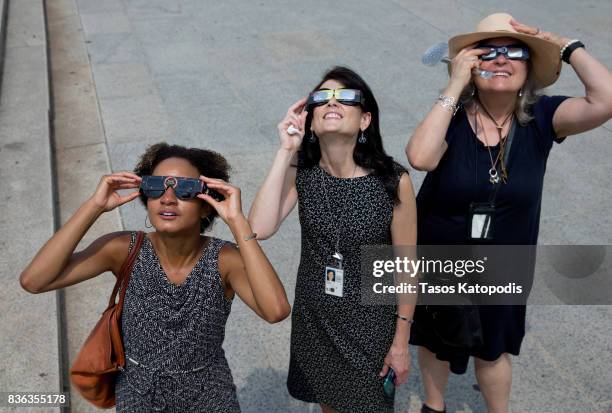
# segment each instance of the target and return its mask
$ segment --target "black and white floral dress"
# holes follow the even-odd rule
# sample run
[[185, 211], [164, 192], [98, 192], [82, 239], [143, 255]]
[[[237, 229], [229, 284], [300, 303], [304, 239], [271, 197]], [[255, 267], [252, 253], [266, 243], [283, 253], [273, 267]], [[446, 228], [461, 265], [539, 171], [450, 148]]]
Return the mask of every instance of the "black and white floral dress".
[[[335, 178], [317, 166], [308, 168], [298, 168], [296, 178], [301, 229], [301, 258], [298, 272], [292, 318], [291, 345], [288, 390], [293, 397], [307, 402], [327, 404], [340, 412], [393, 412], [393, 401], [385, 397], [379, 374], [395, 333], [395, 306], [366, 306], [361, 304], [361, 275], [360, 248], [365, 245], [391, 244], [391, 225], [394, 203], [378, 177], [371, 175], [353, 178]], [[339, 250], [343, 257], [344, 274], [343, 297], [325, 294], [325, 266], [331, 264], [330, 259], [336, 248], [336, 239], [339, 235]], [[397, 183], [404, 169], [397, 165]]]
[[[240, 412], [234, 383], [222, 346], [225, 334], [225, 325], [231, 309], [231, 301], [226, 299], [218, 267], [218, 260], [221, 249], [228, 242], [215, 238], [209, 238], [195, 266], [184, 282], [178, 285], [169, 281], [149, 238], [145, 237], [140, 251], [135, 262], [126, 292], [121, 323], [123, 340], [127, 360], [124, 372], [120, 373], [116, 384], [117, 412]], [[130, 248], [134, 243], [134, 232]]]

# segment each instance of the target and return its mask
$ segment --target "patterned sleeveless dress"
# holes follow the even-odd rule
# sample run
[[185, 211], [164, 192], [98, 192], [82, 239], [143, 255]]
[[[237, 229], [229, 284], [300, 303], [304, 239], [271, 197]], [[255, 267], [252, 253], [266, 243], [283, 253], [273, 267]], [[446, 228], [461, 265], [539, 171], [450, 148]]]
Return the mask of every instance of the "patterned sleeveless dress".
[[[303, 401], [328, 405], [340, 412], [367, 413], [393, 412], [394, 401], [385, 397], [379, 374], [395, 333], [395, 306], [361, 305], [361, 246], [391, 244], [391, 225], [394, 201], [386, 192], [380, 179], [374, 175], [345, 179], [331, 176], [318, 166], [309, 168], [298, 168], [296, 178], [301, 229], [301, 258], [297, 278], [293, 310], [288, 388], [292, 396]], [[343, 257], [344, 276], [343, 297], [325, 294], [324, 269], [333, 253], [338, 235], [340, 236], [339, 250]], [[405, 170], [397, 165], [397, 181]]]
[[[121, 323], [126, 359], [125, 370], [120, 373], [116, 384], [117, 412], [236, 412], [240, 411], [232, 376], [222, 348], [225, 332], [225, 325], [231, 309], [231, 301], [225, 298], [218, 266], [219, 253], [226, 241], [210, 238], [194, 268], [181, 285], [170, 282], [164, 272], [149, 237], [145, 237], [141, 249], [135, 262], [126, 292]], [[136, 236], [133, 232], [130, 250], [134, 244]]]

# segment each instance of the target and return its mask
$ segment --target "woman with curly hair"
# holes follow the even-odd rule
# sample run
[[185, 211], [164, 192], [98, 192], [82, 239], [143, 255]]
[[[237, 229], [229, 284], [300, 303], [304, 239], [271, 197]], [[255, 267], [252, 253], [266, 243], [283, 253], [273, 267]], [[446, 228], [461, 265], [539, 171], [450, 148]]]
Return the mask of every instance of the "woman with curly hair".
[[[226, 323], [235, 293], [264, 320], [274, 323], [288, 317], [290, 308], [283, 286], [257, 241], [242, 211], [240, 189], [227, 183], [229, 166], [223, 156], [211, 151], [161, 143], [147, 148], [134, 172], [119, 172], [103, 176], [94, 193], [41, 249], [21, 275], [21, 286], [31, 293], [40, 293], [69, 286], [111, 271], [117, 276], [136, 240], [138, 233], [125, 231], [104, 235], [81, 252], [74, 252], [77, 245], [99, 216], [139, 197], [147, 208], [147, 218], [154, 230], [145, 236], [135, 261], [125, 294], [121, 326], [126, 363], [117, 380], [116, 387], [117, 411], [124, 412], [161, 410], [180, 411], [236, 412], [240, 410], [232, 377], [222, 347]], [[212, 223], [218, 215], [232, 230], [237, 245], [202, 234]], [[118, 190], [139, 189], [127, 195], [120, 195]]]

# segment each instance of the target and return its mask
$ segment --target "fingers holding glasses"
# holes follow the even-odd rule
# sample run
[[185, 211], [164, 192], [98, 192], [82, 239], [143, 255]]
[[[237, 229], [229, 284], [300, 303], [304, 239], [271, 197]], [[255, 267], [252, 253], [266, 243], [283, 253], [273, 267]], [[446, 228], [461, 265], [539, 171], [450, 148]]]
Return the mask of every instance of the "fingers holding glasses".
[[207, 184], [207, 185], [212, 184], [224, 184], [229, 185], [227, 182], [221, 179], [217, 178], [213, 178], [207, 177], [203, 175], [200, 175], [199, 179], [203, 182]]
[[[237, 194], [240, 198], [240, 189], [237, 187], [232, 185], [221, 179], [205, 177], [206, 176], [200, 176], [200, 180], [205, 183], [206, 187], [216, 191], [226, 199], [236, 195]], [[214, 200], [218, 202], [223, 202], [223, 200]]]
[[142, 178], [134, 174], [127, 172], [118, 172], [102, 176], [102, 180], [109, 183], [118, 182], [141, 182]]
[[480, 63], [479, 56], [489, 52], [489, 49], [483, 48], [476, 48], [477, 44], [475, 43], [466, 47], [458, 52], [451, 62], [451, 76], [449, 82], [451, 84], [457, 85], [461, 90], [468, 85], [472, 77], [472, 70], [479, 67]]
[[198, 194], [197, 197], [209, 203], [217, 212], [222, 219], [228, 224], [231, 220], [243, 215], [241, 201], [241, 192], [239, 188], [228, 183], [220, 179], [210, 178], [201, 175], [199, 179], [206, 183], [207, 187], [223, 195], [225, 199], [221, 201], [216, 200], [210, 194]]
[[111, 174], [114, 176], [120, 176], [133, 179], [138, 181], [142, 181], [142, 178], [134, 173], [133, 172], [125, 171], [121, 171]]
[[138, 197], [139, 191], [133, 192], [127, 195], [120, 195], [117, 191], [122, 190], [139, 188], [142, 179], [138, 176], [130, 172], [118, 172], [111, 174], [102, 176], [98, 185], [91, 199], [94, 205], [106, 212], [111, 210]]
[[[222, 180], [218, 179], [207, 178], [202, 176], [200, 179], [205, 182], [208, 188], [215, 190], [225, 197], [226, 199], [232, 196], [240, 193], [240, 189]], [[222, 200], [218, 202], [223, 202]]]

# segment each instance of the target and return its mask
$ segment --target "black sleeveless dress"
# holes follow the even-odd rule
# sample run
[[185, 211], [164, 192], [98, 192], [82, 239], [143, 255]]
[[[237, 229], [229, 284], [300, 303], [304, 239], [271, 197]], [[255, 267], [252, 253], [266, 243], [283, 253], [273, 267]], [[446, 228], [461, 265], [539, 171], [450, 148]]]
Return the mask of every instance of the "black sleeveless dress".
[[218, 266], [219, 253], [226, 241], [210, 238], [194, 268], [182, 284], [177, 285], [167, 279], [154, 249], [149, 239], [145, 237], [141, 249], [135, 262], [126, 292], [121, 323], [126, 360], [125, 372], [120, 373], [116, 384], [117, 412], [240, 412], [232, 376], [222, 348], [225, 332], [225, 325], [231, 309], [231, 301], [225, 298]]
[[[427, 174], [417, 196], [418, 226], [418, 245], [454, 245], [466, 243], [468, 209], [471, 202], [486, 202], [491, 192], [488, 171], [491, 166], [488, 150], [481, 141], [477, 139], [462, 107], [452, 119], [446, 137], [448, 147], [436, 170]], [[541, 96], [532, 108], [534, 119], [525, 126], [517, 125], [515, 134], [508, 158], [508, 182], [500, 187], [496, 200], [496, 210], [493, 223], [495, 245], [537, 245], [543, 185], [547, 159], [553, 143], [563, 141], [555, 135], [552, 123], [554, 112], [567, 97], [561, 96]], [[497, 360], [503, 352], [518, 355], [525, 332], [526, 306], [479, 306], [484, 344], [479, 348], [467, 351], [443, 345], [427, 324], [423, 306], [416, 308], [410, 344], [424, 346], [436, 354], [438, 359], [450, 362], [451, 371], [457, 374], [465, 373], [470, 355], [489, 361]], [[500, 150], [498, 145], [491, 148], [494, 160]]]
[[[298, 168], [296, 179], [301, 229], [301, 258], [298, 272], [292, 318], [291, 343], [288, 389], [293, 397], [307, 402], [327, 404], [340, 412], [393, 412], [393, 401], [385, 398], [379, 373], [383, 366], [383, 361], [391, 345], [395, 331], [395, 306], [365, 306], [361, 304], [361, 277], [360, 246], [391, 244], [391, 224], [394, 202], [387, 194], [380, 179], [372, 175], [348, 179], [332, 177], [319, 167], [315, 166], [310, 168]], [[340, 237], [339, 250], [344, 258], [344, 297], [325, 294], [325, 266], [331, 264], [330, 258], [335, 251], [336, 238]], [[397, 165], [397, 181], [405, 170]]]

